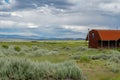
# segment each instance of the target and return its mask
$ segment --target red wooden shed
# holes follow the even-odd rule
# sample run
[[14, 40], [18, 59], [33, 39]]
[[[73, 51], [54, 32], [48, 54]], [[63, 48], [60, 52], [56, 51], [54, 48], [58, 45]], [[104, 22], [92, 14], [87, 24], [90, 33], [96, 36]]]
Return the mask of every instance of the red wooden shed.
[[86, 40], [88, 40], [89, 44], [89, 48], [119, 48], [120, 46], [120, 30], [100, 30], [94, 29], [90, 31], [89, 32], [87, 36]]

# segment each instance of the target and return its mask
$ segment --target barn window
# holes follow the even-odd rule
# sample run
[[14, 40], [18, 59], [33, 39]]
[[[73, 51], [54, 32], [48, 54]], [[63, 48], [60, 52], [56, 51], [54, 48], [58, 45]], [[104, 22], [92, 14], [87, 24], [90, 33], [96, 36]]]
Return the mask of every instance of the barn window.
[[92, 33], [92, 38], [94, 38], [94, 33]]

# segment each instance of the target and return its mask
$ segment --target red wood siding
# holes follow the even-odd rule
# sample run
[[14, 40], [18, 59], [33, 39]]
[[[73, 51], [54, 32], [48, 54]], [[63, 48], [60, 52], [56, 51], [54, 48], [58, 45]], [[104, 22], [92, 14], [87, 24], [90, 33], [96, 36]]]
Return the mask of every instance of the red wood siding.
[[[86, 40], [89, 40], [89, 48], [102, 48], [100, 47], [104, 48], [102, 47], [108, 47], [113, 48], [111, 47], [116, 47], [115, 45], [117, 41], [117, 48], [118, 46], [119, 48], [120, 40], [120, 30], [91, 30], [88, 34]], [[93, 34], [94, 32], [94, 36]]]
[[[89, 32], [89, 48], [98, 48], [99, 47], [98, 42], [100, 39], [100, 37], [97, 31], [93, 30]], [[94, 33], [94, 39], [93, 37], [92, 33], [93, 35]]]

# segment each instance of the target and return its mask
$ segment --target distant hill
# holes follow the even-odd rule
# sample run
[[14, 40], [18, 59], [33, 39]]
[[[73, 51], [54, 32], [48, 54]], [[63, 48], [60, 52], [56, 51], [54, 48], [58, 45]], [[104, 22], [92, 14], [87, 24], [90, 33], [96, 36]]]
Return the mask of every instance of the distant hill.
[[82, 38], [50, 38], [44, 39], [46, 38], [42, 38], [39, 40], [85, 40]]
[[3, 40], [10, 40], [14, 39], [27, 40], [84, 40], [84, 38], [50, 38], [44, 37], [32, 36], [28, 37], [28, 35], [26, 38], [26, 36], [12, 35], [0, 35], [0, 41]]

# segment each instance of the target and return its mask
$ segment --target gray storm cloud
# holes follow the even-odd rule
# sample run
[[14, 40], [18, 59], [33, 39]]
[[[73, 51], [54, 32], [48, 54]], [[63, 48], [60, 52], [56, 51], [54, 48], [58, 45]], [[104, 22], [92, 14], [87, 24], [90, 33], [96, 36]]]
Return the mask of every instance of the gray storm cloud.
[[114, 29], [115, 27], [119, 27], [120, 23], [119, 24], [120, 10], [120, 0], [63, 0], [65, 1], [61, 0], [7, 0], [9, 2], [6, 2], [6, 0], [2, 0], [0, 2], [0, 28], [9, 28], [5, 30], [7, 31], [9, 29], [14, 29], [15, 28], [21, 31], [23, 29], [25, 29], [31, 33], [41, 35], [39, 36], [56, 37], [59, 35], [59, 37], [62, 37], [63, 35], [67, 37], [85, 37], [85, 34], [87, 34], [87, 30], [88, 28], [93, 29]]

